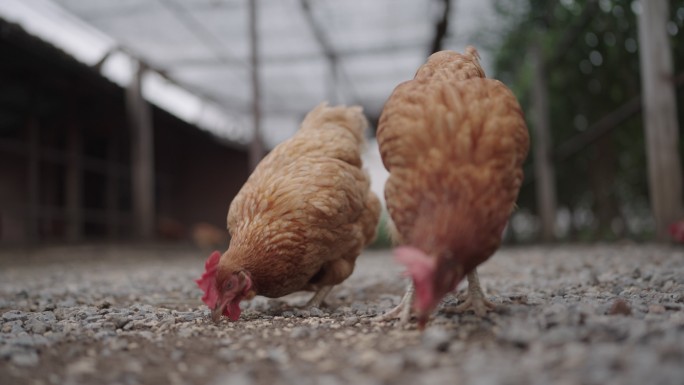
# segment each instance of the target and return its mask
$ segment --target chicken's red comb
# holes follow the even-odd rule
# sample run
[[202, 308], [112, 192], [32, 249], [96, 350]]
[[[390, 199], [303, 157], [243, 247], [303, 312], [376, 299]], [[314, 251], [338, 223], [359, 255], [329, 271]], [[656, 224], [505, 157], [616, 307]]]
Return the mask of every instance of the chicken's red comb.
[[201, 299], [210, 309], [214, 309], [215, 306], [218, 300], [219, 294], [216, 285], [216, 273], [221, 255], [219, 251], [214, 251], [208, 258], [205, 264], [205, 270], [201, 277], [195, 281], [200, 289], [204, 292], [204, 294]]

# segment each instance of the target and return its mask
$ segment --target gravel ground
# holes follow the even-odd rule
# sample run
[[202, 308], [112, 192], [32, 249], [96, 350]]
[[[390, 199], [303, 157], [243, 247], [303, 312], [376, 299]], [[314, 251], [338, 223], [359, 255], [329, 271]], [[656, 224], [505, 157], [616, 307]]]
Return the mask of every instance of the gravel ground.
[[392, 322], [372, 322], [370, 318], [391, 308], [398, 302], [406, 284], [388, 252], [368, 252], [360, 257], [355, 273], [349, 280], [332, 291], [324, 308], [301, 309], [310, 294], [298, 294], [276, 300], [259, 298], [244, 304], [240, 321], [212, 324], [193, 281], [201, 272], [206, 254], [179, 247], [68, 247], [29, 251], [0, 251], [0, 383], [4, 384], [239, 384], [461, 384], [684, 384], [684, 249], [663, 246], [624, 244], [589, 246], [520, 247], [502, 250], [479, 270], [485, 292], [499, 307], [484, 318], [455, 312], [457, 297], [448, 298], [423, 334], [411, 326], [403, 328]]

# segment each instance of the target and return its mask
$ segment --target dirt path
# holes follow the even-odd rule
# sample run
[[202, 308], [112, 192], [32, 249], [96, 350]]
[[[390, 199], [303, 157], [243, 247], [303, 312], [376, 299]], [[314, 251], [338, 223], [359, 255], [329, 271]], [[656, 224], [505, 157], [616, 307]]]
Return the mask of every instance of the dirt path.
[[448, 299], [423, 333], [391, 323], [370, 322], [370, 318], [393, 307], [399, 300], [406, 283], [387, 252], [368, 252], [360, 258], [354, 275], [330, 294], [327, 308], [299, 310], [311, 294], [299, 294], [280, 300], [257, 299], [243, 305], [243, 317], [237, 322], [214, 325], [207, 318], [208, 311], [198, 300], [200, 293], [192, 281], [202, 270], [204, 256], [192, 250], [167, 247], [105, 247], [51, 248], [31, 253], [0, 251], [0, 384], [327, 384], [550, 384], [684, 384], [684, 249], [626, 244], [607, 246], [568, 246], [516, 248], [503, 250], [481, 268], [481, 281], [489, 297], [497, 303], [499, 309], [483, 318], [455, 313], [456, 297]]

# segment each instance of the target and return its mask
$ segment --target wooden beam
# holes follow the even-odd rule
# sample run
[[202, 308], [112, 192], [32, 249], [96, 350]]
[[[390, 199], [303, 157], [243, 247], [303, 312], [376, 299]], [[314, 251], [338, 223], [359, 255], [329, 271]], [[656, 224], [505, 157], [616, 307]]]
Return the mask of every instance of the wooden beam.
[[336, 105], [344, 102], [343, 97], [339, 91], [340, 89], [339, 85], [340, 83], [339, 65], [337, 60], [332, 60], [329, 67], [330, 71], [327, 82], [327, 101], [332, 105]]
[[[194, 10], [196, 5], [190, 6], [187, 2], [175, 0], [159, 0], [160, 4], [170, 11], [183, 26], [203, 44], [212, 51], [215, 57], [221, 61], [226, 65], [239, 65], [244, 66], [248, 64], [239, 57], [227, 53], [228, 45], [216, 34], [212, 31], [202, 19], [196, 16], [191, 10]], [[248, 0], [251, 13], [251, 8], [257, 0]]]
[[258, 32], [257, 0], [248, 0], [249, 8], [249, 25], [250, 47], [251, 66], [252, 100], [253, 136], [249, 150], [249, 166], [251, 171], [254, 170], [265, 154], [264, 146], [262, 141], [261, 134], [260, 120], [261, 116], [260, 95], [259, 63], [258, 48], [259, 41]]
[[431, 45], [429, 53], [430, 54], [443, 50], [443, 44], [444, 40], [447, 36], [448, 30], [449, 15], [451, 6], [451, 0], [442, 0], [443, 6], [442, 14], [441, 16], [435, 25], [435, 33]]
[[643, 95], [644, 122], [651, 206], [655, 220], [657, 237], [661, 240], [668, 239], [667, 229], [670, 224], [681, 219], [684, 212], [682, 201], [682, 172], [678, 147], [679, 139], [675, 90], [672, 82], [673, 74], [673, 65], [672, 50], [665, 27], [669, 19], [669, 0], [650, 0], [640, 2], [642, 10], [638, 15], [639, 47], [641, 70], [641, 79]]
[[111, 56], [120, 50], [119, 46], [115, 46], [106, 51], [105, 53], [95, 64], [91, 65], [92, 68], [99, 72], [101, 72], [104, 65]]
[[576, 135], [559, 145], [554, 152], [554, 160], [558, 162], [564, 161], [574, 154], [603, 137], [614, 129], [621, 123], [641, 111], [641, 96], [636, 96], [610, 113], [606, 115], [590, 126], [583, 132]]
[[[351, 59], [366, 56], [372, 57], [379, 56], [405, 53], [411, 51], [423, 51], [426, 42], [422, 40], [411, 40], [391, 44], [381, 45], [371, 47], [335, 49], [336, 56], [341, 59]], [[294, 65], [305, 63], [325, 58], [325, 54], [321, 52], [313, 52], [311, 53], [302, 53], [292, 54], [288, 53], [275, 55], [271, 54], [267, 55], [265, 54], [260, 57], [261, 64], [273, 66]], [[164, 63], [165, 72], [169, 73], [179, 69], [199, 67], [226, 67], [226, 63], [220, 59], [214, 58], [184, 58]]]
[[[620, 126], [626, 120], [642, 111], [642, 96], [639, 94], [590, 125], [585, 131], [574, 136], [557, 146], [553, 153], [554, 162], [562, 162], [567, 160], [572, 156], [583, 150]], [[535, 176], [532, 172], [531, 167], [526, 164], [524, 187], [529, 184], [535, 182]], [[674, 82], [675, 87], [680, 90], [684, 85], [684, 73], [680, 73], [675, 77]]]
[[300, 2], [304, 17], [309, 25], [315, 38], [328, 62], [329, 66], [328, 96], [330, 104], [337, 104], [339, 91], [339, 69], [338, 56], [337, 54], [328, 40], [323, 30], [316, 21], [311, 10], [310, 1], [308, 0], [300, 0]]
[[[574, 136], [558, 146], [554, 152], [554, 161], [561, 162], [566, 160], [570, 157], [598, 140], [618, 127], [621, 123], [642, 111], [642, 95], [639, 94], [631, 99], [589, 126], [585, 131]], [[680, 73], [675, 78], [673, 83], [677, 89], [681, 88], [684, 84], [684, 73]]]
[[30, 117], [27, 122], [27, 151], [28, 155], [27, 166], [27, 195], [28, 200], [26, 222], [26, 235], [29, 242], [34, 242], [39, 240], [39, 231], [38, 224], [39, 214], [38, 210], [39, 204], [40, 172], [40, 145], [39, 140], [40, 132], [39, 123], [34, 117]]
[[534, 77], [532, 93], [532, 116], [534, 132], [533, 138], [534, 172], [536, 179], [536, 195], [538, 210], [541, 221], [540, 235], [542, 241], [548, 242], [555, 239], [556, 199], [555, 176], [551, 154], [551, 147], [552, 143], [550, 130], [549, 115], [547, 75], [545, 61], [540, 43], [538, 41], [532, 43], [529, 52], [534, 64]]
[[[39, 146], [37, 150], [40, 155], [40, 162], [67, 165], [69, 158], [68, 153], [62, 149], [58, 149], [51, 147], [43, 146]], [[103, 174], [107, 174], [110, 166], [106, 160], [88, 156], [81, 154], [81, 165], [83, 169], [94, 173]], [[4, 139], [0, 138], [0, 151], [28, 157], [28, 150], [25, 141], [9, 139]], [[118, 161], [114, 166], [116, 173], [120, 176], [128, 176], [130, 172], [130, 167]]]
[[65, 192], [67, 217], [66, 236], [67, 240], [73, 242], [81, 240], [83, 228], [82, 213], [82, 168], [81, 161], [82, 143], [81, 132], [78, 126], [72, 121], [69, 123], [67, 135], [67, 159], [65, 181]]
[[142, 92], [142, 80], [145, 70], [144, 64], [138, 62], [136, 71], [126, 93], [127, 109], [128, 120], [131, 133], [130, 140], [132, 195], [134, 218], [134, 229], [136, 237], [146, 240], [153, 239], [155, 232], [155, 188], [153, 126], [150, 106], [144, 98]]
[[119, 197], [120, 179], [117, 167], [117, 163], [119, 151], [119, 139], [118, 130], [110, 125], [110, 138], [107, 149], [106, 197], [105, 198], [106, 202], [107, 220], [107, 235], [110, 240], [118, 239], [119, 235]]

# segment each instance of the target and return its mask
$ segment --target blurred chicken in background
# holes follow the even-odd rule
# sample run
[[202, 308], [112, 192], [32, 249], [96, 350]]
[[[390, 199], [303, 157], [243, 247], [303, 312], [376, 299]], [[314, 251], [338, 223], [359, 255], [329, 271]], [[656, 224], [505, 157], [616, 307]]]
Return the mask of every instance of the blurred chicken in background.
[[167, 241], [178, 241], [182, 240], [186, 238], [186, 229], [184, 225], [179, 221], [173, 218], [162, 216], [157, 221], [157, 233], [160, 239]]
[[205, 222], [195, 223], [192, 229], [192, 238], [195, 245], [203, 250], [221, 249], [225, 247], [228, 243], [229, 234], [226, 230]]

